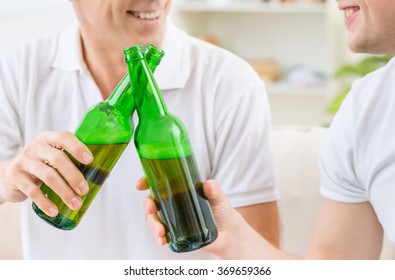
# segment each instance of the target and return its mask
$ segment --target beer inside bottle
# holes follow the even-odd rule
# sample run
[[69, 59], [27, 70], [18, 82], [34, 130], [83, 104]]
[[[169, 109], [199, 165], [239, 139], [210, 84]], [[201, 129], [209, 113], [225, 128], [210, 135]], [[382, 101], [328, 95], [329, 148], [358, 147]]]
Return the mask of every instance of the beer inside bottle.
[[134, 89], [133, 94], [136, 109], [139, 119], [134, 136], [134, 142], [138, 153], [153, 196], [156, 202], [161, 220], [166, 227], [169, 246], [174, 252], [185, 252], [198, 249], [211, 243], [217, 238], [217, 231], [208, 201], [203, 195], [202, 182], [185, 127], [179, 119], [168, 111], [154, 78], [139, 48], [132, 47], [124, 51], [125, 57], [129, 72], [131, 83]]
[[[58, 214], [55, 218], [47, 215], [33, 203], [32, 207], [39, 217], [54, 227], [65, 230], [71, 230], [77, 226], [122, 153], [132, 138], [133, 127], [132, 120], [132, 115], [134, 111], [134, 100], [132, 96], [132, 89], [128, 73], [126, 74], [114, 90], [108, 99], [92, 107], [87, 113], [81, 122], [75, 133], [76, 137], [84, 143], [89, 148], [92, 153], [94, 158], [92, 163], [88, 165], [83, 165], [74, 159], [66, 152], [69, 157], [85, 177], [89, 187], [88, 193], [81, 197], [83, 203], [81, 208], [77, 210], [70, 209], [54, 191], [50, 187], [43, 183], [41, 187], [42, 192], [52, 201], [58, 206]], [[155, 48], [147, 47], [145, 53], [150, 62], [149, 67], [153, 72], [158, 66], [163, 55], [157, 52]]]
[[203, 194], [201, 179], [196, 166], [195, 160], [192, 155], [184, 158], [166, 159], [147, 159], [141, 158], [142, 165], [146, 171], [146, 175], [151, 185], [151, 190], [159, 210], [159, 215], [162, 220], [167, 222], [165, 225], [168, 237], [172, 242], [168, 244], [172, 250], [178, 252], [185, 252], [194, 250], [210, 243], [216, 238], [216, 229], [207, 200]]

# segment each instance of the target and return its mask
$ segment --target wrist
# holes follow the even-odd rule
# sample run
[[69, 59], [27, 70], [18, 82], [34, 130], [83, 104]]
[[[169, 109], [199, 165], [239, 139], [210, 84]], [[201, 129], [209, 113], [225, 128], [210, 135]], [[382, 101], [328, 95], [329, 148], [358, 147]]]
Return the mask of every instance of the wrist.
[[218, 251], [216, 255], [222, 259], [253, 259], [252, 254], [254, 250], [254, 246], [255, 232], [238, 212], [235, 211], [235, 215], [230, 221], [227, 228], [222, 232], [221, 241]]
[[277, 249], [268, 241], [264, 238], [248, 224], [240, 214], [238, 214], [238, 217], [233, 220], [235, 220], [233, 230], [228, 231], [228, 236], [220, 257], [226, 259], [243, 259], [247, 260], [270, 259], [282, 259], [281, 252]]
[[10, 162], [11, 161], [3, 161], [1, 162], [0, 163], [0, 204], [7, 202], [6, 198], [5, 197], [5, 189], [6, 185], [5, 180], [5, 174], [8, 166]]

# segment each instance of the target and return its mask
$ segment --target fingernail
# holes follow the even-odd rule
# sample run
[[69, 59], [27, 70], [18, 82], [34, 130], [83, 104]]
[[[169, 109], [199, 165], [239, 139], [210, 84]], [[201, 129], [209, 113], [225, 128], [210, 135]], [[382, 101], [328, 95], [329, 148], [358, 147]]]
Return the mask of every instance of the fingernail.
[[80, 208], [81, 204], [82, 206], [82, 201], [77, 197], [73, 197], [71, 201], [71, 205], [72, 205], [74, 209], [76, 209]]
[[79, 187], [79, 191], [81, 195], [83, 195], [87, 193], [89, 189], [89, 187], [86, 181], [84, 181], [80, 183]]
[[55, 217], [58, 213], [57, 209], [53, 207], [50, 207], [49, 210], [48, 210], [51, 217]]
[[89, 153], [88, 152], [84, 152], [82, 155], [82, 157], [85, 163], [88, 163], [92, 161], [93, 160], [93, 156]]

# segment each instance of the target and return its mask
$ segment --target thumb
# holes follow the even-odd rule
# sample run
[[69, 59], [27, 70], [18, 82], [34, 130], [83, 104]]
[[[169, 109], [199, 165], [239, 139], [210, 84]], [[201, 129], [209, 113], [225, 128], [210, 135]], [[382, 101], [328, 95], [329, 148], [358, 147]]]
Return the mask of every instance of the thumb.
[[220, 186], [215, 180], [209, 180], [203, 183], [203, 187], [204, 193], [208, 199], [214, 218], [215, 219], [219, 230], [228, 228], [230, 226], [229, 222], [237, 217], [238, 213], [233, 207]]
[[204, 194], [208, 199], [211, 206], [212, 207], [218, 207], [226, 203], [226, 197], [222, 189], [216, 181], [217, 180], [207, 180], [203, 185]]
[[223, 258], [237, 258], [237, 253], [233, 253], [232, 248], [238, 248], [238, 246], [228, 246], [229, 244], [234, 243], [234, 236], [236, 236], [240, 229], [239, 224], [243, 225], [241, 216], [233, 207], [220, 186], [215, 180], [209, 180], [203, 183], [203, 190], [205, 195], [208, 199], [218, 231], [218, 236], [217, 240], [208, 246], [207, 245], [206, 251], [214, 254]]

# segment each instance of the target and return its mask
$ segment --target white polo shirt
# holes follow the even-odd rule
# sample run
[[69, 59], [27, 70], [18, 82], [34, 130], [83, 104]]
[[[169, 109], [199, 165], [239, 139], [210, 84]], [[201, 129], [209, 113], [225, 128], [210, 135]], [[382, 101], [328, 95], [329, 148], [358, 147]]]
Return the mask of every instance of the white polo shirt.
[[[169, 110], [183, 121], [188, 131], [202, 179], [217, 179], [235, 207], [245, 206], [278, 199], [278, 192], [270, 141], [270, 115], [266, 93], [262, 82], [249, 65], [229, 52], [189, 36], [169, 22], [162, 47], [166, 53], [155, 75]], [[102, 97], [82, 58], [78, 27], [76, 23], [62, 32], [28, 42], [4, 52], [0, 58], [0, 159], [4, 160], [14, 157], [18, 150], [45, 130], [67, 130], [73, 132], [90, 106], [102, 101]], [[148, 193], [135, 190], [135, 182], [144, 175], [133, 143], [130, 144], [113, 170], [77, 228], [71, 231], [64, 231], [51, 227], [37, 217], [31, 208], [31, 201], [27, 200], [23, 206], [23, 239], [24, 257], [30, 259], [157, 259], [196, 258], [203, 259], [211, 257], [201, 252], [175, 254], [167, 247], [159, 247], [155, 242], [151, 232], [145, 221], [143, 201]]]
[[395, 61], [393, 58], [386, 66], [369, 74], [365, 77], [356, 81], [335, 117], [331, 125], [327, 139], [322, 147], [320, 159], [321, 181], [321, 190], [323, 195], [328, 198], [339, 202], [354, 203], [369, 201], [372, 205], [378, 218], [391, 242], [395, 244], [395, 78]]

